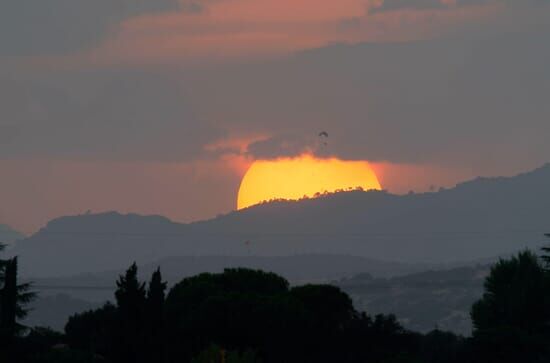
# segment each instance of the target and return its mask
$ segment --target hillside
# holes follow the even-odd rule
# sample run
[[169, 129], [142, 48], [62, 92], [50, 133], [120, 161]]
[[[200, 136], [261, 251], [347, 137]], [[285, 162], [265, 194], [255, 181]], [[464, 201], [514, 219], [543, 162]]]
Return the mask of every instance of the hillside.
[[357, 309], [373, 314], [395, 314], [402, 324], [409, 329], [422, 332], [428, 332], [437, 327], [445, 331], [450, 331], [467, 336], [471, 334], [472, 325], [470, 317], [470, 309], [473, 303], [482, 297], [483, 289], [483, 282], [490, 269], [488, 265], [471, 266], [437, 271], [432, 270], [408, 275], [389, 278], [375, 278], [368, 274], [360, 274], [334, 283], [351, 296]]
[[9, 244], [10, 244], [16, 241], [16, 240], [23, 239], [25, 236], [21, 233], [17, 231], [6, 225], [4, 225], [0, 224], [0, 243]]
[[383, 192], [345, 192], [297, 202], [276, 202], [263, 204], [206, 221], [188, 224], [179, 224], [158, 216], [122, 215], [114, 212], [96, 215], [84, 215], [55, 219], [34, 235], [17, 243], [12, 253], [20, 255], [23, 274], [37, 276], [70, 275], [78, 273], [120, 269], [134, 261], [145, 264], [172, 256], [286, 256], [306, 254], [331, 254], [367, 257], [372, 259], [405, 263], [450, 263], [496, 256], [528, 247], [537, 249], [543, 242], [542, 234], [550, 229], [550, 164], [531, 172], [512, 177], [480, 178], [458, 185], [454, 188], [437, 192], [399, 196]]

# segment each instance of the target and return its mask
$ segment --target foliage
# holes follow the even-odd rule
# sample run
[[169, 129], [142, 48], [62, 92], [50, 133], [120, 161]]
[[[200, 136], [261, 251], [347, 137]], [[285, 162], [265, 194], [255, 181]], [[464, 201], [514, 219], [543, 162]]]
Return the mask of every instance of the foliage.
[[[66, 341], [70, 348], [65, 354], [88, 356], [89, 360], [99, 355], [112, 362], [133, 362], [254, 363], [258, 362], [319, 363], [337, 362], [348, 363], [362, 362], [385, 363], [466, 363], [519, 362], [534, 363], [550, 361], [548, 342], [550, 338], [550, 276], [534, 253], [526, 251], [495, 264], [485, 281], [483, 297], [472, 306], [471, 314], [475, 329], [472, 338], [465, 338], [437, 329], [425, 335], [405, 330], [393, 315], [370, 316], [355, 310], [349, 296], [336, 287], [327, 285], [304, 285], [290, 288], [286, 280], [275, 274], [246, 269], [229, 269], [217, 274], [206, 273], [184, 279], [172, 287], [165, 298], [166, 287], [159, 270], [154, 272], [147, 286], [137, 280], [137, 267], [133, 264], [118, 281], [117, 304], [73, 316], [66, 325]], [[130, 316], [136, 321], [126, 321]]]
[[159, 267], [152, 275], [148, 288], [145, 309], [145, 345], [146, 349], [145, 353], [146, 361], [163, 361], [164, 349], [164, 340], [163, 336], [164, 332], [164, 310], [165, 294], [167, 283], [162, 281], [162, 277], [160, 269]]
[[70, 317], [65, 327], [66, 342], [74, 349], [85, 352], [92, 352], [107, 356], [111, 356], [115, 354], [114, 344], [117, 342], [118, 324], [117, 317], [117, 309], [112, 303], [107, 303], [99, 309], [87, 311]]
[[474, 333], [480, 332], [493, 328], [516, 328], [531, 333], [547, 331], [550, 320], [550, 280], [534, 254], [526, 250], [508, 260], [501, 260], [493, 266], [490, 273], [485, 282], [485, 292], [482, 299], [474, 304], [472, 308], [472, 318], [475, 329]]
[[[471, 314], [474, 327], [474, 336], [478, 349], [478, 355], [488, 362], [506, 362], [510, 361], [536, 362], [543, 357], [550, 359], [550, 352], [546, 343], [550, 338], [550, 276], [539, 262], [537, 256], [526, 250], [507, 260], [500, 260], [492, 269], [485, 282], [485, 292], [482, 298], [472, 306]], [[487, 355], [492, 349], [496, 352]]]
[[200, 353], [194, 358], [191, 361], [191, 363], [260, 363], [261, 361], [257, 356], [255, 352], [249, 349], [240, 354], [238, 351], [228, 351], [216, 345], [212, 345]]
[[105, 357], [109, 357], [118, 362], [163, 362], [164, 314], [163, 315], [166, 284], [163, 279], [159, 268], [152, 275], [148, 288], [138, 280], [138, 270], [135, 263], [117, 280], [117, 289], [115, 293], [117, 304], [106, 303], [102, 308], [81, 313], [71, 316], [65, 327], [66, 339], [71, 348], [93, 355], [98, 354]]
[[288, 282], [275, 274], [243, 269], [229, 269], [221, 274], [203, 274], [185, 279], [173, 287], [169, 293], [166, 302], [166, 313], [168, 326], [169, 352], [170, 356], [184, 356], [189, 359], [208, 347], [211, 343], [215, 342], [231, 350], [243, 350], [250, 346], [263, 348], [263, 353], [276, 354], [277, 349], [281, 350], [282, 344], [281, 339], [286, 339], [284, 332], [288, 330], [288, 318], [291, 314], [288, 298]]
[[[543, 254], [541, 255], [541, 259], [542, 259], [545, 265], [545, 269], [548, 271], [550, 271], [550, 246], [546, 246], [541, 248], [541, 249], [543, 252]], [[545, 234], [545, 237], [550, 238], [550, 233], [546, 233], [548, 234]]]
[[[196, 357], [213, 343], [232, 351], [245, 351], [250, 348], [256, 350], [263, 362], [355, 362], [359, 352], [365, 352], [367, 358], [377, 354], [383, 357], [389, 356], [373, 345], [370, 351], [363, 350], [364, 341], [353, 339], [353, 331], [370, 332], [379, 327], [383, 317], [378, 318], [377, 325], [354, 310], [351, 299], [337, 287], [325, 285], [308, 285], [289, 289], [287, 281], [273, 274], [245, 269], [229, 269], [221, 274], [203, 274], [185, 279], [174, 286], [168, 295], [166, 304], [169, 344], [168, 357]], [[393, 351], [400, 351], [400, 346], [395, 346], [403, 330], [394, 319], [389, 318], [394, 324], [395, 329], [387, 334], [387, 346], [393, 345]]]
[[[7, 260], [2, 260], [0, 264], [0, 281], [2, 285], [0, 289], [0, 359], [13, 359], [15, 347], [15, 338], [24, 332], [26, 328], [18, 322], [22, 319], [25, 318], [28, 312], [27, 306], [35, 297], [35, 293], [30, 291], [31, 283], [18, 284], [18, 259], [15, 257]], [[0, 243], [0, 251], [5, 247]]]
[[[27, 316], [28, 311], [27, 305], [35, 298], [36, 294], [30, 291], [31, 283], [18, 284], [18, 257], [5, 260], [0, 258], [0, 362], [7, 361], [15, 362], [18, 355], [20, 355], [18, 338], [27, 328], [18, 322]], [[34, 330], [29, 335], [27, 340], [32, 341]], [[5, 249], [5, 245], [0, 242], [0, 252]], [[37, 350], [35, 346], [33, 351]]]
[[31, 283], [17, 284], [18, 270], [18, 259], [15, 257], [6, 261], [4, 267], [4, 272], [3, 287], [0, 293], [0, 304], [2, 308], [0, 315], [0, 324], [2, 331], [8, 334], [15, 335], [20, 333], [26, 328], [16, 322], [26, 317], [29, 311], [26, 306], [35, 298], [36, 294], [30, 291]]
[[144, 326], [145, 322], [145, 310], [146, 294], [145, 283], [140, 283], [137, 274], [137, 266], [134, 262], [124, 275], [120, 276], [118, 281], [116, 282], [117, 288], [115, 295], [117, 303], [117, 327], [116, 331], [118, 334], [116, 338], [118, 345], [116, 350], [117, 354], [117, 361], [122, 362], [134, 363], [144, 360], [143, 350], [145, 342]]

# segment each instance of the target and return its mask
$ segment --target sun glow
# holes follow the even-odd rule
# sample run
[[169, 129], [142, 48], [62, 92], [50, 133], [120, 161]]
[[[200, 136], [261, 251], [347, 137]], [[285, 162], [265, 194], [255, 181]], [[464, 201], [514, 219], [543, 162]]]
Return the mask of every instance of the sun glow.
[[304, 155], [294, 158], [282, 158], [274, 160], [257, 160], [250, 167], [243, 178], [238, 193], [237, 208], [242, 209], [266, 201], [278, 199], [297, 200], [307, 197], [314, 197], [317, 193], [334, 192], [341, 190], [358, 189], [369, 190], [373, 189], [380, 190], [381, 188], [377, 177], [367, 161], [347, 161], [334, 158], [326, 159], [316, 158], [310, 155]]

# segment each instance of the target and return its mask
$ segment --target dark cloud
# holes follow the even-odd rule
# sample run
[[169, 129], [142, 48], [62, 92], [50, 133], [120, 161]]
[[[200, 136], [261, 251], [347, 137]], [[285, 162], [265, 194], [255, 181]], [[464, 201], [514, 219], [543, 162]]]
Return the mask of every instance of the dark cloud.
[[[229, 135], [244, 138], [251, 135], [268, 135], [272, 137], [249, 145], [247, 154], [260, 158], [294, 155], [306, 151], [352, 159], [383, 160], [398, 163], [429, 163], [491, 166], [500, 163], [531, 166], [547, 161], [550, 149], [547, 137], [550, 132], [550, 72], [549, 12], [538, 11], [534, 13], [510, 14], [511, 22], [485, 32], [476, 27], [450, 38], [410, 43], [335, 45], [299, 53], [285, 59], [193, 69], [131, 70], [60, 71], [55, 73], [27, 75], [24, 71], [11, 75], [0, 67], [0, 158], [32, 157], [149, 160], [186, 160], [213, 155], [205, 151], [205, 146]], [[319, 149], [318, 133], [323, 130], [329, 133], [328, 146]]]
[[308, 138], [302, 135], [297, 135], [281, 134], [283, 135], [278, 135], [262, 140], [253, 143], [248, 146], [247, 152], [256, 158], [265, 159], [280, 157], [285, 157], [297, 155], [307, 152], [315, 151], [316, 146], [312, 137]]
[[213, 119], [224, 119], [234, 126], [254, 132], [271, 131], [273, 138], [251, 145], [249, 153], [261, 158], [300, 153], [310, 145], [307, 138], [325, 129], [330, 135], [328, 153], [351, 159], [385, 160], [400, 163], [422, 163], [494, 165], [501, 163], [520, 165], [545, 162], [550, 154], [550, 145], [544, 136], [550, 134], [550, 103], [546, 100], [550, 90], [550, 73], [546, 71], [550, 60], [550, 29], [548, 25], [500, 34], [488, 33], [473, 38], [469, 32], [466, 37], [418, 42], [386, 44], [337, 45], [302, 53], [283, 61], [218, 70], [194, 79], [194, 99], [206, 98], [210, 101], [202, 105], [196, 112], [208, 112]]
[[489, 4], [503, 4], [515, 7], [524, 7], [528, 5], [544, 5], [549, 0], [525, 0], [521, 1], [509, 0], [384, 0], [379, 7], [369, 7], [369, 13], [371, 14], [389, 11], [402, 10], [419, 10], [444, 9]]
[[338, 24], [339, 28], [343, 30], [355, 29], [359, 27], [361, 23], [361, 17], [350, 17], [352, 18], [348, 18], [341, 20]]
[[247, 153], [255, 158], [264, 159], [271, 159], [281, 157], [291, 157], [305, 153], [309, 153], [321, 157], [331, 156], [331, 141], [329, 136], [320, 135], [321, 131], [313, 128], [309, 133], [285, 134], [279, 134], [263, 140], [257, 141], [249, 145], [247, 149]]
[[36, 157], [47, 158], [81, 158], [111, 160], [188, 160], [200, 154], [203, 145], [221, 136], [220, 130], [202, 121], [192, 111], [188, 103], [187, 90], [172, 76], [161, 72], [129, 71], [104, 71], [59, 73], [38, 77], [0, 77], [0, 158]]
[[[114, 29], [122, 21], [133, 16], [164, 11], [177, 10], [180, 5], [178, 0], [87, 0], [83, 1], [65, 0], [2, 0], [0, 4], [0, 55], [36, 55], [64, 53], [82, 49], [95, 45]], [[183, 9], [197, 11], [200, 5], [188, 1]]]
[[197, 1], [191, 1], [193, 0], [189, 1], [184, 1], [180, 2], [180, 10], [187, 13], [193, 14], [197, 14], [201, 13], [205, 10], [205, 6], [201, 3]]
[[384, 0], [379, 7], [372, 7], [369, 11], [370, 14], [381, 12], [397, 10], [408, 9], [420, 10], [445, 8], [449, 6], [440, 0]]

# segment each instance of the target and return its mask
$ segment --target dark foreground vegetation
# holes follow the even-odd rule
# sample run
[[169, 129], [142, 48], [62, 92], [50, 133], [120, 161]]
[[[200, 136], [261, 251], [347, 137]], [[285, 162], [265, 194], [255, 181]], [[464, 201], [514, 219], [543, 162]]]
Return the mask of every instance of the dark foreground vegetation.
[[371, 316], [355, 310], [349, 296], [336, 287], [328, 285], [310, 285], [291, 287], [285, 279], [272, 273], [246, 269], [228, 269], [218, 274], [202, 274], [182, 280], [168, 291], [159, 270], [155, 271], [147, 284], [139, 281], [135, 263], [117, 280], [116, 304], [107, 303], [101, 308], [72, 316], [67, 323], [63, 334], [44, 328], [35, 328], [25, 332], [16, 322], [24, 312], [24, 305], [31, 296], [24, 291], [28, 286], [17, 287], [13, 274], [14, 265], [3, 263], [0, 317], [2, 362], [40, 363], [53, 362], [110, 362], [115, 363], [176, 362], [211, 363], [332, 362], [424, 363], [449, 362], [550, 362], [550, 273], [547, 268], [549, 258], [526, 251], [495, 264], [486, 280], [483, 297], [472, 306], [471, 315], [474, 328], [472, 337], [466, 338], [438, 330], [423, 334], [405, 330], [392, 315]]

